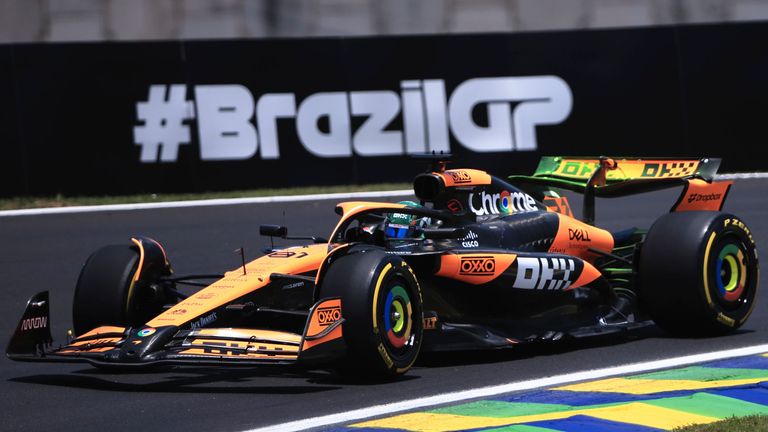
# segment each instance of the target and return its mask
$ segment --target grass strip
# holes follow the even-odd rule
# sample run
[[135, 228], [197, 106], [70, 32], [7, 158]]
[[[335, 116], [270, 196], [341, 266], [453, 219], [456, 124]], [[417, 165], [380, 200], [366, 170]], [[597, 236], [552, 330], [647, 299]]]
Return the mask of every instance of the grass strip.
[[768, 416], [764, 415], [751, 415], [742, 417], [731, 417], [714, 423], [699, 425], [692, 425], [674, 429], [673, 432], [768, 432]]
[[293, 188], [271, 188], [222, 192], [191, 193], [177, 194], [146, 194], [103, 196], [68, 196], [60, 195], [45, 197], [22, 197], [0, 198], [0, 210], [78, 206], [120, 204], [150, 203], [163, 202], [196, 200], [278, 196], [359, 192], [398, 190], [409, 189], [413, 186], [409, 183], [379, 183], [381, 184], [357, 185], [324, 186]]

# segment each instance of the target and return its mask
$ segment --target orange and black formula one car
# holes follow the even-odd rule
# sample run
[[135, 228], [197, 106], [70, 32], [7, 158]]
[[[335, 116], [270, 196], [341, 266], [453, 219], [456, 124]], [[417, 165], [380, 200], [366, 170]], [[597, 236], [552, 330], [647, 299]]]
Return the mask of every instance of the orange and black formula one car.
[[[6, 352], [14, 360], [88, 362], [96, 366], [126, 368], [168, 364], [207, 365], [327, 364], [388, 378], [407, 372], [421, 351], [513, 348], [518, 344], [619, 332], [653, 323], [677, 335], [717, 334], [732, 331], [745, 322], [754, 306], [758, 279], [758, 257], [749, 227], [737, 216], [720, 212], [732, 182], [713, 182], [720, 159], [668, 160], [544, 157], [533, 176], [512, 176], [504, 180], [475, 169], [446, 169], [445, 161], [433, 160], [428, 171], [415, 176], [414, 193], [421, 203], [344, 202], [335, 207], [340, 219], [328, 239], [304, 237], [310, 245], [268, 249], [263, 256], [221, 275], [175, 275], [159, 242], [138, 236], [125, 245], [106, 246], [92, 254], [82, 269], [75, 291], [73, 310], [75, 336], [63, 346], [52, 348], [47, 292], [32, 297]], [[614, 197], [682, 185], [682, 193], [669, 214], [660, 217], [650, 228], [609, 232], [593, 225], [595, 197]], [[584, 215], [580, 220], [573, 215], [563, 189], [584, 194]], [[261, 235], [290, 239], [284, 226], [262, 225]], [[185, 283], [203, 287], [188, 297], [177, 289]]]

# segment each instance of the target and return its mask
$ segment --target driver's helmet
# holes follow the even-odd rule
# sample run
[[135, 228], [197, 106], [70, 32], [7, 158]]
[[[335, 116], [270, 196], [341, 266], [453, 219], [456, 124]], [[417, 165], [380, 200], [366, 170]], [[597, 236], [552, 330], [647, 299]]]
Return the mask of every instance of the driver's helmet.
[[[399, 213], [389, 213], [385, 215], [387, 220], [385, 228], [385, 236], [389, 238], [408, 238], [413, 237], [416, 230], [427, 223], [427, 218], [419, 217], [413, 214]], [[401, 201], [397, 204], [402, 204], [411, 207], [419, 208], [423, 206], [413, 201]]]

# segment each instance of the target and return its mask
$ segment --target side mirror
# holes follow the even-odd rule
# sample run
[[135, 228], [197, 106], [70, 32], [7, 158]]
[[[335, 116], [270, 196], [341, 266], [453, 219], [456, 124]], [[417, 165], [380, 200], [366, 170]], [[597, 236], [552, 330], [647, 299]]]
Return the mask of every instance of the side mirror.
[[287, 227], [279, 225], [260, 225], [259, 228], [260, 235], [265, 236], [275, 237], [279, 237], [283, 238], [287, 237]]

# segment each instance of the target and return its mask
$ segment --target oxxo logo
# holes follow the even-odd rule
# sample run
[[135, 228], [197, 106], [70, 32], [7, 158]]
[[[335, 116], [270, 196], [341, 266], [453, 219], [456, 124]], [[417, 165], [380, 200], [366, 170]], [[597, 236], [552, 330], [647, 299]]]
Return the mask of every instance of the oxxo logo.
[[479, 216], [494, 214], [509, 214], [513, 213], [534, 211], [538, 210], [534, 198], [522, 192], [512, 192], [504, 191], [494, 194], [490, 194], [483, 191], [478, 194], [474, 193], [469, 193], [468, 205], [472, 212]]
[[341, 319], [341, 311], [340, 307], [330, 307], [326, 308], [318, 308], [318, 319], [319, 325], [323, 326], [327, 326]]
[[496, 267], [494, 257], [490, 256], [475, 256], [471, 257], [461, 257], [460, 262], [460, 269], [459, 273], [462, 275], [477, 276], [483, 276], [494, 275]]
[[[257, 152], [262, 160], [280, 159], [280, 142], [277, 125], [278, 120], [293, 119], [299, 141], [308, 152], [318, 157], [386, 156], [450, 150], [450, 133], [463, 147], [476, 152], [532, 151], [537, 149], [536, 126], [559, 124], [569, 116], [572, 106], [572, 91], [564, 80], [556, 76], [472, 78], [459, 84], [448, 98], [443, 79], [401, 80], [399, 92], [391, 90], [318, 92], [298, 101], [295, 93], [266, 93], [256, 99], [249, 89], [241, 85], [195, 85], [192, 90], [194, 100], [187, 100], [187, 86], [183, 84], [151, 85], [147, 100], [136, 104], [138, 125], [134, 127], [134, 142], [141, 147], [140, 161], [147, 163], [177, 161], [179, 147], [192, 141], [190, 121], [196, 120], [201, 160], [207, 161], [242, 160], [253, 158]], [[389, 127], [397, 118], [402, 120], [402, 130], [395, 130]], [[485, 120], [478, 124], [474, 115], [483, 111]]]

